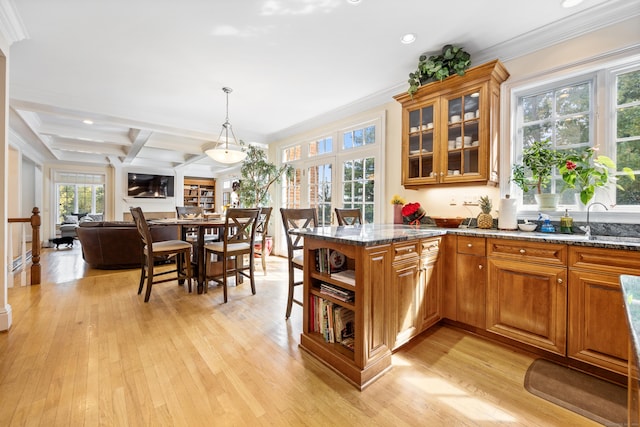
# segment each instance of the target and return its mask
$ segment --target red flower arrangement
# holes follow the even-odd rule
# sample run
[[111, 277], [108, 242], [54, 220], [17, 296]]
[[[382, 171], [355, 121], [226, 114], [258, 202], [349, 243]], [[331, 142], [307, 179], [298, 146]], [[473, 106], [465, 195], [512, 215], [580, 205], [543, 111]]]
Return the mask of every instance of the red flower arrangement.
[[567, 170], [571, 171], [576, 169], [577, 165], [577, 164], [570, 160], [567, 160], [565, 165]]
[[405, 204], [401, 211], [403, 218], [404, 224], [417, 225], [421, 224], [423, 219], [426, 219], [426, 213], [425, 211], [418, 202]]

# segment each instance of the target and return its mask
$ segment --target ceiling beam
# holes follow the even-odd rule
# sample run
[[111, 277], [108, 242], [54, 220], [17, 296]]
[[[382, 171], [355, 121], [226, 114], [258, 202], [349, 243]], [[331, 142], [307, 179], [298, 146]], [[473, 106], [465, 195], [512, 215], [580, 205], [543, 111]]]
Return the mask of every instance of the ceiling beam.
[[128, 136], [132, 144], [123, 160], [122, 164], [131, 164], [138, 155], [141, 150], [147, 142], [153, 133], [153, 132], [149, 130], [135, 129], [131, 128], [129, 131]]

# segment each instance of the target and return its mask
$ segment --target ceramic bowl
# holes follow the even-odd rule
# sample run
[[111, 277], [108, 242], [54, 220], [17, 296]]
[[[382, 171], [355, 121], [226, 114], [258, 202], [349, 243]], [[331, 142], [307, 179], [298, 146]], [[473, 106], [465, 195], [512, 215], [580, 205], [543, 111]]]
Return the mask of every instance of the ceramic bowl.
[[456, 228], [463, 222], [465, 218], [459, 217], [454, 218], [432, 217], [438, 227], [449, 228]]
[[520, 223], [519, 222], [518, 227], [521, 231], [531, 232], [536, 230], [537, 226], [537, 224], [535, 223]]

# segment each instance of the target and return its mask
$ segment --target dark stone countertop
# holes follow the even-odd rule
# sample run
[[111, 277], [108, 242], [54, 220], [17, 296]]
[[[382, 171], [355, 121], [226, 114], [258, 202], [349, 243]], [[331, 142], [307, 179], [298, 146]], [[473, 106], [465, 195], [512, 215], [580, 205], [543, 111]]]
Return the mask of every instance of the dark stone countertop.
[[621, 275], [620, 278], [625, 308], [633, 347], [637, 355], [639, 355], [638, 360], [640, 360], [640, 276]]
[[430, 226], [414, 226], [394, 224], [365, 224], [367, 225], [322, 227], [292, 230], [290, 233], [313, 237], [317, 239], [360, 246], [370, 246], [426, 238], [448, 234], [542, 242], [625, 250], [640, 251], [640, 239], [633, 241], [624, 241], [623, 237], [609, 236], [597, 236], [597, 240], [589, 240], [582, 234], [569, 234], [515, 231], [506, 231], [494, 229], [460, 228], [442, 228]]

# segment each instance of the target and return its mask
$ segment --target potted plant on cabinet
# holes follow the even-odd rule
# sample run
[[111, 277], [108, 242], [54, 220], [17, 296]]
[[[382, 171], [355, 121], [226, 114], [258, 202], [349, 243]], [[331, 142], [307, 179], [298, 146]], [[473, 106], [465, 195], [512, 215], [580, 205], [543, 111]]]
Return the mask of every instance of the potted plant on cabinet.
[[540, 141], [536, 141], [524, 148], [522, 155], [522, 163], [513, 165], [511, 181], [513, 182], [526, 193], [535, 188], [537, 192], [535, 195], [536, 200], [540, 209], [555, 209], [558, 201], [559, 195], [554, 193], [543, 193], [543, 189], [551, 182], [553, 170], [558, 164], [564, 160], [564, 156], [551, 147], [551, 142], [547, 139]]
[[441, 54], [428, 56], [423, 54], [419, 58], [417, 69], [413, 72], [409, 74], [409, 86], [408, 93], [412, 95], [417, 92], [418, 88], [422, 85], [429, 82], [437, 80], [441, 81], [450, 76], [455, 74], [463, 76], [471, 64], [470, 54], [461, 47], [450, 45], [443, 46]]

